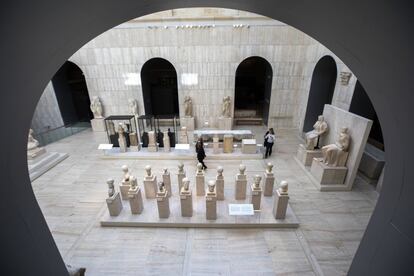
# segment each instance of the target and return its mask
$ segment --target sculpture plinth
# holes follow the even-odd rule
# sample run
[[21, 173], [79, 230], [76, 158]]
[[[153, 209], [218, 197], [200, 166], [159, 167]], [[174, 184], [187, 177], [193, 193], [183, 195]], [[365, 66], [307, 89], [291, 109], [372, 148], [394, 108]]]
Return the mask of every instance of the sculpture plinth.
[[242, 200], [246, 199], [246, 191], [247, 181], [247, 177], [245, 174], [245, 169], [246, 169], [245, 165], [241, 164], [239, 167], [239, 175], [238, 173], [235, 177], [235, 199], [238, 200]]
[[207, 190], [206, 191], [206, 198], [205, 196], [206, 202], [206, 219], [209, 220], [216, 220], [217, 218], [217, 196], [214, 181], [210, 181], [208, 186], [209, 186]]
[[187, 130], [193, 131], [195, 128], [195, 122], [194, 117], [190, 116], [180, 117], [180, 125], [186, 127]]
[[140, 149], [140, 145], [138, 137], [136, 133], [135, 132], [131, 132], [129, 135], [130, 145], [130, 150], [133, 151], [139, 151]]
[[200, 170], [198, 167], [196, 174], [196, 195], [199, 196], [204, 196], [205, 194], [205, 178], [204, 171], [201, 169], [203, 165], [199, 164], [197, 166], [201, 165], [201, 166]]
[[159, 191], [157, 192], [156, 196], [157, 204], [158, 208], [159, 218], [168, 218], [170, 214], [169, 201], [168, 193], [167, 190], [163, 189], [165, 190]]
[[218, 175], [217, 173], [215, 184], [215, 187], [217, 195], [217, 200], [224, 200], [224, 178], [222, 172], [223, 174], [223, 169], [220, 165], [217, 170]]
[[163, 134], [164, 134], [163, 139], [164, 148], [164, 152], [170, 152], [171, 148], [169, 134], [168, 136], [168, 131], [164, 131]]
[[256, 211], [260, 211], [262, 189], [260, 185], [261, 177], [257, 175], [254, 177], [254, 181], [255, 183], [251, 185], [251, 204], [253, 204], [253, 209]]
[[155, 132], [153, 131], [149, 131], [148, 134], [148, 151], [151, 152], [157, 152], [158, 150], [158, 145], [157, 147]]
[[122, 200], [128, 200], [128, 192], [131, 186], [131, 182], [134, 181], [138, 181], [133, 177], [132, 176], [128, 179], [130, 180], [122, 180], [121, 184], [119, 186]]
[[112, 196], [107, 198], [106, 201], [108, 209], [110, 216], [118, 216], [123, 208], [121, 199], [120, 194], [119, 192], [115, 192]]
[[219, 117], [218, 119], [218, 123], [219, 129], [224, 130], [231, 130], [233, 125], [233, 118], [229, 117]]
[[27, 157], [28, 161], [29, 161], [33, 160], [42, 155], [47, 152], [46, 151], [43, 147], [37, 147], [32, 149], [31, 149], [27, 151]]
[[285, 193], [279, 189], [275, 192], [274, 204], [273, 209], [273, 214], [276, 220], [277, 219], [285, 219], [286, 215], [287, 208], [289, 199], [289, 196], [287, 192]]
[[311, 166], [312, 164], [313, 158], [318, 158], [322, 157], [322, 152], [320, 149], [308, 150], [304, 144], [299, 144], [297, 152], [297, 159], [301, 162], [306, 166]]
[[131, 211], [132, 214], [141, 214], [143, 210], [143, 202], [142, 198], [141, 189], [137, 186], [133, 187], [135, 188], [130, 187], [132, 188], [128, 191], [128, 195]]
[[266, 196], [272, 196], [273, 194], [274, 185], [275, 179], [274, 175], [272, 171], [273, 166], [271, 163], [267, 163], [267, 168], [264, 174], [264, 191], [263, 195]]
[[105, 132], [106, 129], [105, 124], [104, 118], [95, 118], [91, 120], [92, 131], [93, 130], [95, 132]]
[[224, 135], [223, 142], [223, 153], [232, 153], [233, 151], [233, 135]]
[[219, 137], [215, 136], [214, 138], [213, 136], [213, 153], [216, 154], [220, 153]]
[[146, 175], [143, 182], [144, 184], [145, 195], [147, 199], [154, 198], [156, 197], [157, 185], [157, 180], [156, 176], [151, 174], [152, 175]]
[[314, 177], [321, 185], [326, 184], [343, 184], [345, 180], [347, 172], [348, 171], [347, 167], [341, 166], [336, 167], [327, 165], [323, 162], [323, 158], [314, 158], [311, 167], [310, 172]]
[[164, 183], [166, 190], [168, 191], [168, 195], [170, 198], [172, 194], [171, 181], [170, 172], [166, 170], [165, 168], [162, 176], [163, 180], [163, 184]]
[[181, 209], [181, 213], [183, 217], [192, 217], [193, 213], [192, 194], [191, 190], [187, 189], [185, 188], [187, 187], [183, 187], [181, 190], [180, 195]]

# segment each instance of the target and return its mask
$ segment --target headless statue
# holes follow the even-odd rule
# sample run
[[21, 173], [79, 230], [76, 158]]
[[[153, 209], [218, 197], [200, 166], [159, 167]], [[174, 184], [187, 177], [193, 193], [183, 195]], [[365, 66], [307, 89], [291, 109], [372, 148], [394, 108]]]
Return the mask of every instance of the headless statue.
[[320, 136], [324, 134], [328, 130], [328, 126], [326, 122], [325, 123], [324, 118], [322, 115], [318, 116], [318, 122], [317, 120], [313, 127], [314, 128], [313, 130], [306, 133], [306, 149], [309, 150], [313, 150], [318, 147], [319, 140]]
[[326, 165], [335, 167], [340, 166], [345, 166], [346, 161], [350, 142], [350, 137], [348, 133], [348, 127], [342, 127], [337, 140], [334, 144], [327, 145], [323, 147], [322, 146], [323, 161]]

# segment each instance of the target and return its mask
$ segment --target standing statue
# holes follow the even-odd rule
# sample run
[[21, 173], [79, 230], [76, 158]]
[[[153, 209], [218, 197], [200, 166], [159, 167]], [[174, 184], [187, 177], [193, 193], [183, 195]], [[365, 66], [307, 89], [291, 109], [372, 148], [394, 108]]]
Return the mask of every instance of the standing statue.
[[125, 132], [123, 125], [120, 123], [118, 126], [118, 139], [119, 147], [121, 152], [126, 152], [127, 150], [127, 143], [126, 139]]
[[320, 136], [324, 134], [328, 130], [328, 126], [326, 122], [325, 123], [324, 118], [321, 114], [317, 120], [313, 127], [314, 128], [313, 130], [306, 133], [306, 149], [309, 150], [314, 150], [314, 149], [319, 147], [319, 142]]
[[29, 151], [36, 149], [39, 145], [39, 143], [35, 138], [34, 140], [33, 133], [33, 129], [30, 129], [29, 132], [28, 136], [27, 149]]
[[99, 118], [103, 118], [102, 114], [103, 110], [102, 109], [102, 105], [98, 96], [94, 96], [91, 103], [90, 108], [93, 114], [95, 119]]
[[115, 193], [114, 181], [113, 179], [109, 179], [107, 180], [108, 190], [108, 197], [111, 198]]
[[188, 117], [192, 117], [193, 109], [192, 104], [192, 100], [190, 96], [186, 96], [184, 100], [184, 106], [185, 116]]
[[326, 165], [335, 167], [340, 166], [345, 166], [346, 161], [348, 156], [348, 151], [350, 143], [350, 137], [348, 133], [348, 127], [342, 127], [337, 140], [334, 144], [327, 145], [323, 147], [322, 146], [323, 161]]
[[136, 100], [131, 98], [128, 100], [129, 106], [129, 110], [130, 114], [135, 115], [133, 116], [138, 116], [139, 112], [138, 114], [138, 104]]
[[227, 118], [231, 117], [231, 103], [230, 96], [226, 96], [223, 98], [222, 109], [222, 116]]

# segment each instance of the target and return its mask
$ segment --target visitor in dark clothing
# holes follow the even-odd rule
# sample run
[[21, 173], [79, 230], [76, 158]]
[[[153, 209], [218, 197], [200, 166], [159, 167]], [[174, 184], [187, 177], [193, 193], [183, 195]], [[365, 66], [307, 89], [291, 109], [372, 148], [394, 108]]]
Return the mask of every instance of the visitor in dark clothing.
[[196, 149], [197, 157], [198, 161], [203, 165], [203, 169], [207, 169], [207, 167], [204, 163], [204, 161], [203, 161], [206, 156], [204, 149], [203, 139], [200, 137], [197, 141], [195, 148]]
[[274, 144], [275, 140], [275, 136], [273, 128], [270, 128], [268, 132], [266, 134], [264, 140], [265, 140], [264, 144], [266, 148], [265, 158], [266, 158], [272, 154], [272, 148]]

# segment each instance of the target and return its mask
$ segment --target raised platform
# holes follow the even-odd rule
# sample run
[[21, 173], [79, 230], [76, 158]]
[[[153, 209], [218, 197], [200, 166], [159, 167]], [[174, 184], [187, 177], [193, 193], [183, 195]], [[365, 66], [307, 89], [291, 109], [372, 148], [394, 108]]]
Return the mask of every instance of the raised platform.
[[[143, 148], [139, 151], [129, 151], [124, 153], [120, 152], [119, 148], [113, 148], [110, 150], [105, 150], [105, 154], [100, 157], [106, 159], [125, 159], [148, 160], [196, 160], [196, 154], [194, 148], [190, 147], [190, 150], [178, 150], [172, 147], [170, 152], [164, 152], [163, 148], [159, 148], [159, 151], [155, 152], [149, 152], [147, 148]], [[246, 154], [242, 153], [241, 148], [235, 148], [232, 153], [213, 153], [213, 148], [204, 148], [207, 156], [205, 160], [259, 160], [263, 159], [263, 154], [259, 150], [254, 154]], [[222, 151], [222, 148], [219, 150]]]
[[28, 160], [28, 167], [30, 179], [32, 181], [34, 180], [49, 170], [62, 161], [68, 157], [68, 154], [66, 153], [47, 152], [42, 155], [32, 160]]
[[163, 219], [159, 219], [158, 214], [157, 203], [155, 199], [146, 199], [143, 194], [144, 208], [142, 213], [138, 215], [131, 214], [129, 202], [123, 200], [123, 209], [119, 216], [111, 217], [107, 209], [100, 222], [102, 226], [123, 227], [153, 227], [176, 228], [298, 228], [299, 222], [292, 209], [288, 206], [286, 218], [282, 220], [276, 220], [272, 214], [274, 201], [274, 197], [261, 197], [261, 211], [251, 216], [229, 216], [228, 203], [235, 203], [239, 204], [246, 203], [250, 203], [250, 196], [248, 195], [246, 200], [234, 200], [234, 182], [231, 183], [225, 183], [225, 201], [217, 201], [217, 220], [206, 220], [205, 196], [193, 196], [193, 217], [181, 217], [180, 199], [177, 193], [178, 188], [176, 183], [173, 184], [173, 195], [170, 199], [170, 207], [171, 213], [169, 218]]

